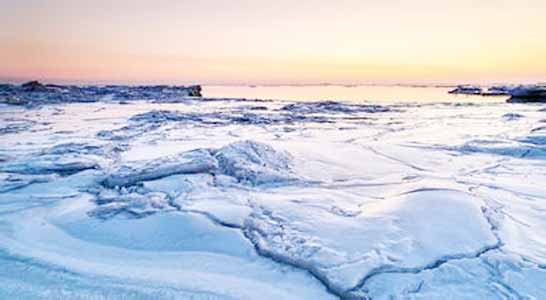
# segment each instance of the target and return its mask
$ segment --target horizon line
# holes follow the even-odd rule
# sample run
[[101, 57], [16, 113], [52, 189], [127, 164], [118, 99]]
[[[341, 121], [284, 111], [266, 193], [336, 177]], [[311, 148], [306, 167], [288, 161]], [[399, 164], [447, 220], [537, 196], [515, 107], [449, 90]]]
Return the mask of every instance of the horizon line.
[[152, 86], [157, 85], [180, 86], [187, 86], [196, 85], [207, 86], [260, 87], [278, 87], [282, 86], [287, 87], [324, 86], [342, 86], [347, 87], [370, 86], [386, 86], [419, 87], [431, 87], [446, 88], [464, 85], [481, 86], [504, 85], [546, 85], [546, 80], [520, 81], [492, 81], [488, 82], [484, 81], [452, 82], [432, 82], [428, 81], [416, 82], [375, 82], [371, 81], [365, 82], [317, 82], [295, 83], [286, 82], [272, 83], [263, 82], [259, 83], [247, 82], [228, 83], [226, 82], [211, 82], [207, 83], [191, 82], [179, 83], [163, 81], [132, 81], [109, 80], [72, 80], [56, 79], [34, 78], [20, 78], [0, 77], [0, 84], [7, 84], [20, 85], [28, 82], [35, 81], [45, 84], [57, 85], [90, 86], [113, 85], [138, 86]]

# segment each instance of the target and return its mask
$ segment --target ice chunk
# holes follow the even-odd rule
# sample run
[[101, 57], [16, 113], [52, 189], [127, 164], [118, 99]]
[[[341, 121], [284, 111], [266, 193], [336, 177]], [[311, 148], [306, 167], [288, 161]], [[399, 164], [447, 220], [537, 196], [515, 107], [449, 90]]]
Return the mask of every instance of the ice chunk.
[[220, 149], [214, 153], [214, 157], [218, 160], [219, 169], [225, 174], [236, 178], [237, 180], [255, 185], [267, 183], [285, 182], [296, 179], [294, 175], [290, 170], [290, 166], [291, 156], [286, 152], [274, 150], [271, 146], [253, 141], [243, 141], [234, 143]]
[[4, 172], [23, 174], [47, 174], [56, 173], [62, 175], [70, 175], [82, 171], [90, 169], [100, 169], [102, 161], [112, 157], [118, 149], [108, 145], [104, 145], [80, 143], [65, 143], [28, 154], [18, 156], [17, 158], [0, 165], [0, 170]]
[[276, 150], [268, 145], [252, 141], [235, 142], [218, 150], [198, 149], [145, 162], [135, 162], [123, 165], [109, 174], [103, 182], [104, 187], [129, 186], [138, 182], [152, 180], [178, 174], [213, 173], [224, 174], [236, 178], [239, 182], [248, 183], [254, 185], [283, 182], [294, 180], [295, 176], [290, 170], [291, 157], [288, 153]]
[[63, 175], [70, 175], [84, 170], [100, 168], [98, 164], [95, 160], [84, 157], [79, 157], [75, 155], [43, 155], [38, 157], [30, 158], [24, 161], [8, 163], [0, 166], [1, 171], [10, 173], [27, 174], [48, 174], [55, 173]]
[[217, 163], [208, 150], [202, 149], [198, 149], [193, 151], [185, 152], [175, 155], [169, 156], [154, 160], [123, 165], [121, 167], [109, 174], [103, 182], [103, 185], [107, 187], [126, 186], [132, 185], [138, 182], [152, 180], [178, 174], [186, 174], [210, 172], [215, 169]]
[[119, 191], [109, 190], [105, 190], [100, 192], [95, 201], [99, 206], [88, 213], [91, 216], [103, 219], [108, 219], [114, 216], [121, 214], [128, 217], [139, 218], [153, 214], [159, 211], [175, 210], [175, 208], [170, 205], [169, 197], [164, 193], [158, 192], [138, 193], [137, 191], [131, 191], [123, 190]]
[[55, 179], [56, 177], [52, 175], [26, 175], [18, 174], [0, 173], [0, 193], [2, 193], [22, 188], [35, 183], [42, 183], [51, 181]]

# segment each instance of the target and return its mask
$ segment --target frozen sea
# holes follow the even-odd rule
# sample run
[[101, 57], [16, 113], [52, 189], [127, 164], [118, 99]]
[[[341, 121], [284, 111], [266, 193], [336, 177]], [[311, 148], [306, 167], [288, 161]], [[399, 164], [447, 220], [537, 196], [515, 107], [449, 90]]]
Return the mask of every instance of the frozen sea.
[[172, 104], [150, 100], [59, 104], [32, 107], [0, 105], [0, 299], [312, 299], [546, 299], [546, 104], [508, 104], [503, 97], [448, 96], [448, 88], [384, 86], [348, 87], [248, 87], [204, 86], [204, 98], [182, 98]]
[[485, 97], [473, 95], [449, 94], [448, 92], [454, 89], [454, 86], [414, 85], [375, 85], [371, 84], [365, 85], [334, 85], [327, 84], [323, 85], [262, 85], [252, 86], [230, 85], [211, 85], [203, 87], [205, 96], [221, 98], [226, 97], [235, 98], [258, 99], [288, 100], [297, 101], [323, 101], [327, 100], [360, 103], [370, 102], [373, 103], [386, 103], [390, 104], [399, 103], [428, 103], [451, 102], [502, 102], [508, 98], [508, 96], [493, 97]]

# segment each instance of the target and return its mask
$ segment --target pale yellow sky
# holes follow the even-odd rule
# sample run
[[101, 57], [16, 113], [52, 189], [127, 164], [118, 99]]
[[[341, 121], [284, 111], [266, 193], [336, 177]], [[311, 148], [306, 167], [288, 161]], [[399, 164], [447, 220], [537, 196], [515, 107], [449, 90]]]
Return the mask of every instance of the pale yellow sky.
[[288, 1], [236, 0], [152, 1], [0, 0], [0, 80], [19, 79], [36, 79], [65, 82], [189, 83], [357, 83], [361, 82], [394, 83], [523, 82], [546, 81], [546, 0], [412, 0], [388, 0]]

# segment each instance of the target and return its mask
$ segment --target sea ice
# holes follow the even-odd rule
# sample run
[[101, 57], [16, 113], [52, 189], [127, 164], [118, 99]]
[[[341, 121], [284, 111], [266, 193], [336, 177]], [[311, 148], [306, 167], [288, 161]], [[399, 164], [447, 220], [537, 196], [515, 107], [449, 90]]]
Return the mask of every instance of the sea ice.
[[244, 141], [231, 144], [214, 152], [214, 156], [218, 162], [219, 168], [223, 174], [234, 177], [241, 182], [246, 182], [255, 185], [267, 183], [272, 184], [279, 182], [294, 180], [294, 176], [290, 171], [290, 164], [291, 158], [289, 154], [285, 152], [275, 150], [271, 146], [253, 141]]
[[186, 174], [210, 172], [216, 168], [217, 161], [211, 156], [210, 152], [204, 149], [200, 149], [191, 151], [146, 162], [136, 162], [133, 164], [127, 164], [123, 165], [109, 174], [102, 183], [107, 187], [126, 186], [134, 184], [138, 182], [152, 180], [178, 174]]
[[[247, 101], [239, 99], [178, 98], [182, 92], [168, 87], [69, 87], [32, 84], [25, 86], [0, 86], [0, 102], [17, 96], [25, 106], [0, 105], [0, 203], [0, 298], [16, 299], [236, 299], [543, 299], [546, 295], [542, 282], [546, 279], [546, 174], [545, 110], [537, 104], [479, 103], [445, 103], [381, 105], [332, 102]], [[57, 94], [82, 92], [73, 104]]]

